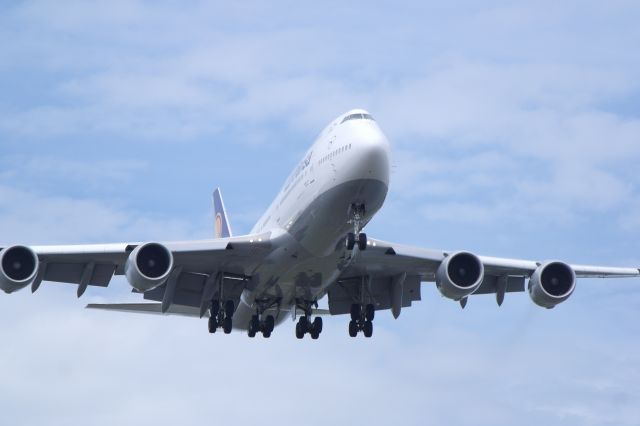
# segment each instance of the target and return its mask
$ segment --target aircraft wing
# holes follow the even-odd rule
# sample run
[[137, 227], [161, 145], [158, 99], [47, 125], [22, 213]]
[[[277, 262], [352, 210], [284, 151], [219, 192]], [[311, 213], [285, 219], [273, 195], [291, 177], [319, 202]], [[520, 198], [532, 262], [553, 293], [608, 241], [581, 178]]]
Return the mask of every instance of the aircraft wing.
[[[433, 281], [435, 272], [440, 264], [451, 251], [434, 250], [399, 244], [391, 243], [373, 239], [369, 239], [369, 245], [365, 251], [360, 252], [353, 263], [353, 270], [364, 274], [368, 273], [374, 275], [406, 272], [408, 274], [421, 276], [422, 281]], [[529, 277], [540, 265], [541, 261], [524, 260], [483, 256], [479, 256], [485, 268], [485, 275], [490, 276], [518, 276]], [[577, 278], [599, 278], [636, 277], [640, 276], [640, 268], [626, 268], [602, 266], [580, 265], [570, 264]]]
[[[201, 295], [208, 278], [222, 270], [231, 275], [237, 275], [238, 282], [244, 283], [243, 277], [249, 276], [256, 266], [270, 253], [273, 242], [270, 232], [264, 234], [196, 241], [174, 242], [161, 242], [173, 253], [174, 269], [180, 269], [174, 296], [178, 298], [182, 297], [191, 301], [187, 306], [200, 306]], [[118, 243], [110, 244], [43, 246], [29, 247], [37, 256], [39, 263], [38, 274], [32, 284], [32, 291], [36, 291], [42, 281], [50, 281], [77, 284], [79, 298], [89, 285], [107, 287], [113, 276], [124, 274], [124, 267], [129, 255], [140, 243]], [[156, 289], [145, 293], [145, 298], [158, 293]], [[163, 296], [165, 286], [163, 284], [161, 292]], [[190, 293], [190, 297], [183, 295], [184, 292]]]
[[[348, 313], [352, 303], [361, 297], [362, 277], [368, 277], [367, 296], [376, 301], [376, 309], [394, 309], [394, 284], [401, 279], [400, 293], [396, 299], [394, 315], [399, 315], [400, 308], [410, 306], [413, 301], [421, 300], [420, 282], [434, 282], [436, 272], [441, 263], [453, 252], [429, 249], [387, 242], [370, 238], [366, 250], [357, 252], [352, 261], [342, 272], [337, 283], [329, 291], [329, 307], [333, 315]], [[525, 291], [525, 280], [530, 278], [543, 262], [538, 261], [478, 256], [484, 267], [484, 281], [472, 295], [483, 294], [496, 294], [497, 302], [501, 304], [505, 293]], [[640, 277], [640, 268], [627, 268], [570, 264], [577, 278], [597, 278]], [[461, 301], [463, 308], [466, 303], [466, 296]]]

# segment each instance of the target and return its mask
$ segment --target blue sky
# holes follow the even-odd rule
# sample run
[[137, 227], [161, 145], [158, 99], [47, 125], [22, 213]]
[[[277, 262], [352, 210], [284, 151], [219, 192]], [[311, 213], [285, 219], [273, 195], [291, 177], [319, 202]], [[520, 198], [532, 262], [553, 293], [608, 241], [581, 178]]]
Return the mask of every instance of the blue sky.
[[[321, 128], [334, 117], [356, 106], [370, 110], [388, 136], [394, 149], [392, 184], [387, 203], [367, 231], [378, 238], [435, 248], [468, 249], [481, 254], [629, 266], [640, 265], [640, 105], [639, 6], [634, 2], [448, 2], [444, 5], [403, 2], [244, 3], [99, 1], [90, 2], [6, 1], [0, 5], [0, 242], [38, 244], [205, 238], [213, 234], [210, 191], [221, 185], [235, 233], [248, 232]], [[581, 281], [571, 300], [549, 312], [535, 307], [525, 294], [509, 295], [500, 309], [489, 295], [473, 298], [464, 311], [425, 283], [422, 300], [394, 321], [390, 314], [377, 316], [374, 340], [349, 339], [345, 317], [330, 318], [320, 341], [296, 341], [292, 323], [277, 329], [270, 341], [248, 339], [245, 335], [209, 336], [203, 321], [88, 312], [81, 308], [88, 302], [133, 300], [126, 282], [117, 278], [108, 289], [91, 290], [78, 302], [74, 287], [47, 283], [33, 296], [28, 290], [0, 298], [0, 414], [10, 424], [73, 424], [234, 422], [241, 425], [274, 419], [307, 423], [502, 424], [640, 425], [640, 281]]]

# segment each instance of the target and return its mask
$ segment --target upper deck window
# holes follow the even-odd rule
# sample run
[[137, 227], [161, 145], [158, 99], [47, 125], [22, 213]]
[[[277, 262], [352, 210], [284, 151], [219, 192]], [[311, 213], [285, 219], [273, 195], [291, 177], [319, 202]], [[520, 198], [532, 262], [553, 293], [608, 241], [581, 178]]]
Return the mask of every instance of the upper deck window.
[[349, 120], [366, 119], [375, 121], [371, 115], [369, 114], [358, 113], [354, 113], [354, 114], [347, 115], [341, 122], [341, 124]]

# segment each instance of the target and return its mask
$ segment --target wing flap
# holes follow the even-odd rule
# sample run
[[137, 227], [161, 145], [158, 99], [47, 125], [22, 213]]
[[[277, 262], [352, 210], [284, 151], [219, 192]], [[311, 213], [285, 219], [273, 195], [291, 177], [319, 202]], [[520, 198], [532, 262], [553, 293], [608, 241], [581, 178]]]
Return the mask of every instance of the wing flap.
[[[86, 264], [80, 263], [54, 263], [48, 262], [45, 274], [43, 280], [47, 281], [69, 283], [79, 284], [81, 280]], [[96, 286], [107, 287], [116, 269], [116, 264], [96, 264], [89, 280], [88, 285]]]

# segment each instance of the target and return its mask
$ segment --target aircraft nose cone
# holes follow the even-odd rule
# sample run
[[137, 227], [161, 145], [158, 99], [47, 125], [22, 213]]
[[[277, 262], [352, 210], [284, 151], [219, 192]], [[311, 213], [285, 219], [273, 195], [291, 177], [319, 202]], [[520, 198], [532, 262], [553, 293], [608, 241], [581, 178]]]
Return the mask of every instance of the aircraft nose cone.
[[388, 185], [389, 181], [390, 158], [389, 157], [389, 144], [383, 133], [374, 129], [374, 131], [363, 133], [358, 139], [356, 143], [357, 147], [357, 160], [354, 165], [354, 170], [355, 178], [364, 179], [374, 179], [379, 180]]

